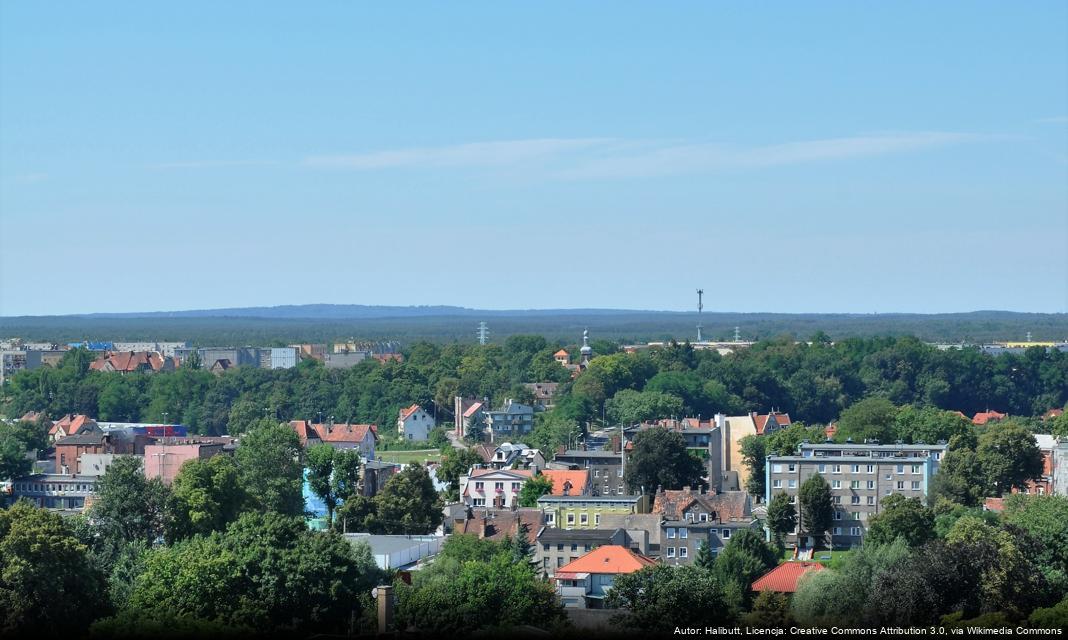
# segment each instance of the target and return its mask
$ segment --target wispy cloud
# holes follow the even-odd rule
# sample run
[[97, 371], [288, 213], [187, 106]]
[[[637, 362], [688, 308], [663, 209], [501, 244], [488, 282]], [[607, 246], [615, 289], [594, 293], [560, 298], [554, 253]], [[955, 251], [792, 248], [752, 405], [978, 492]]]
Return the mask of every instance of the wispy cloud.
[[1054, 117], [1042, 118], [1035, 120], [1036, 123], [1043, 124], [1068, 124], [1068, 116], [1058, 116]]
[[601, 138], [581, 138], [563, 139], [550, 138], [544, 139], [510, 140], [461, 144], [448, 146], [388, 150], [361, 154], [313, 156], [304, 159], [302, 163], [310, 166], [362, 170], [401, 168], [468, 167], [492, 167], [513, 165], [534, 160], [542, 160], [610, 144], [613, 140]]

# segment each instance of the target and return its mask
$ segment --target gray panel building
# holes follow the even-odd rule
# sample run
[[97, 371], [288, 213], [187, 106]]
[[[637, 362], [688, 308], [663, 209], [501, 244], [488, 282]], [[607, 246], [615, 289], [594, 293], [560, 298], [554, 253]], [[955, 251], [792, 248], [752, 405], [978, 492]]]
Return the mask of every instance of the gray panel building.
[[[787, 493], [796, 504], [798, 489], [808, 478], [816, 474], [823, 476], [830, 486], [835, 509], [830, 542], [837, 547], [848, 547], [862, 542], [870, 518], [880, 511], [882, 500], [893, 493], [926, 500], [932, 478], [937, 472], [947, 448], [945, 444], [865, 444], [801, 443], [795, 456], [768, 456], [766, 468], [766, 501], [779, 493]], [[796, 532], [788, 536], [788, 542], [797, 542]], [[812, 540], [807, 540], [803, 546], [810, 546]]]

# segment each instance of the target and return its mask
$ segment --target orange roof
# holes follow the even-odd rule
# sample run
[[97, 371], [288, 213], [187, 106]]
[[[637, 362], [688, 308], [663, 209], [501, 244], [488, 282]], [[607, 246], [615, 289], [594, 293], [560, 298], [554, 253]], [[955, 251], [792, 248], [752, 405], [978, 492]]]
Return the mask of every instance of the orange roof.
[[372, 433], [374, 440], [378, 440], [377, 426], [372, 424], [315, 424], [302, 420], [294, 420], [289, 423], [305, 445], [309, 439], [318, 439], [325, 442], [362, 442], [366, 437], [368, 430]]
[[825, 428], [825, 435], [829, 440], [834, 438], [837, 431], [837, 427], [836, 423], [832, 422]]
[[1055, 418], [1060, 416], [1064, 413], [1063, 409], [1055, 408], [1050, 410], [1044, 414], [1043, 418], [1046, 419]]
[[400, 410], [399, 418], [401, 421], [405, 420], [410, 416], [421, 408], [418, 404], [414, 404], [409, 407], [405, 409]]
[[554, 357], [558, 357], [569, 356], [569, 352], [564, 349], [561, 349], [552, 355], [554, 355]]
[[567, 481], [571, 483], [570, 490], [568, 495], [583, 495], [589, 482], [589, 470], [569, 470], [547, 469], [542, 471], [542, 475], [552, 481], [552, 488], [551, 495], [561, 496], [564, 495], [564, 486]]
[[622, 546], [616, 545], [605, 545], [597, 548], [577, 559], [557, 569], [555, 574], [568, 573], [613, 574], [629, 574], [657, 563], [653, 559], [634, 552]]
[[826, 569], [822, 564], [814, 562], [786, 562], [776, 567], [756, 580], [751, 587], [753, 591], [771, 591], [783, 593], [796, 593], [799, 579], [810, 571], [820, 571]]
[[999, 513], [1004, 512], [1004, 499], [997, 497], [987, 497], [984, 502], [984, 510]]
[[978, 425], [984, 425], [991, 421], [1000, 420], [1006, 418], [1007, 414], [1000, 413], [996, 411], [988, 411], [986, 412], [982, 412], [976, 413], [972, 420], [973, 424]]

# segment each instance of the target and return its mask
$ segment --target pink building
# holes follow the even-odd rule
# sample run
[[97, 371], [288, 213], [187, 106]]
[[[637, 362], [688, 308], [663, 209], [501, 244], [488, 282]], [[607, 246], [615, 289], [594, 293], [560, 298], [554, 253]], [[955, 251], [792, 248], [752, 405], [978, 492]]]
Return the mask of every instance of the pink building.
[[223, 452], [224, 443], [222, 439], [212, 438], [166, 438], [145, 446], [144, 455], [144, 469], [146, 478], [159, 478], [167, 485], [171, 484], [181, 468], [187, 461], [197, 459], [206, 459]]

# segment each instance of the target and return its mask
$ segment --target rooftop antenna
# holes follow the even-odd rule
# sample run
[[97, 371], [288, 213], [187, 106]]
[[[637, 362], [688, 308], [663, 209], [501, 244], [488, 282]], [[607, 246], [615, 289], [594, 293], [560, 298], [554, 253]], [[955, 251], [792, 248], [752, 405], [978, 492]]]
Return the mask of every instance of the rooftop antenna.
[[484, 321], [480, 321], [477, 334], [480, 345], [486, 345], [489, 337], [489, 331], [487, 323]]
[[698, 299], [698, 321], [697, 328], [697, 341], [699, 344], [702, 340], [701, 329], [702, 331], [701, 317], [701, 313], [703, 309], [703, 289], [697, 289]]

